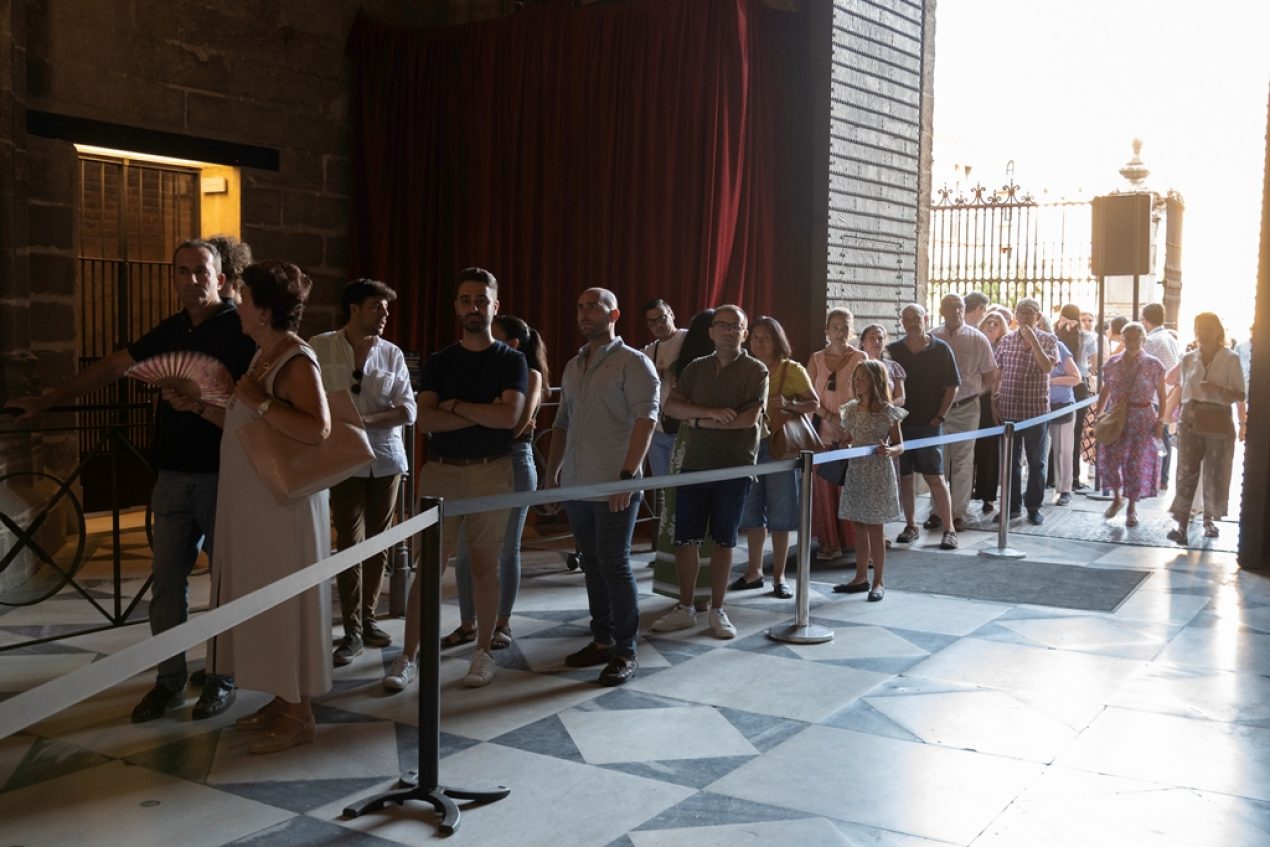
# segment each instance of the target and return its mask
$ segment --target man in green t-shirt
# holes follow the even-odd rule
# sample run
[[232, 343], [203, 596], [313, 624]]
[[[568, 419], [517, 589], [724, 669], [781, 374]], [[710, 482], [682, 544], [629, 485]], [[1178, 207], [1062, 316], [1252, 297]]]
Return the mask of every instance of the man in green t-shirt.
[[[743, 349], [749, 319], [739, 306], [725, 305], [717, 307], [709, 332], [716, 352], [691, 362], [680, 375], [665, 404], [665, 413], [688, 426], [682, 473], [754, 464], [758, 448], [759, 422], [768, 392], [768, 369]], [[711, 565], [712, 604], [707, 621], [714, 637], [730, 639], [737, 634], [723, 607], [742, 510], [752, 477], [741, 477], [681, 487], [677, 492], [675, 518], [676, 565], [680, 596], [677, 606], [652, 624], [653, 631], [671, 631], [696, 626], [696, 615], [692, 596], [699, 566], [698, 546], [708, 534], [714, 544]]]

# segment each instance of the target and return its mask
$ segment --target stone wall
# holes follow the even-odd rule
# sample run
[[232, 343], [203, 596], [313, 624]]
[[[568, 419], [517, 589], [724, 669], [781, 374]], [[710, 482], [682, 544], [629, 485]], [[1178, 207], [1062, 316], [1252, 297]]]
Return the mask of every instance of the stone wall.
[[857, 329], [875, 320], [892, 329], [898, 325], [898, 305], [916, 298], [924, 283], [931, 156], [932, 75], [934, 58], [934, 0], [834, 0], [833, 12], [830, 121], [827, 306], [847, 306], [855, 315]]

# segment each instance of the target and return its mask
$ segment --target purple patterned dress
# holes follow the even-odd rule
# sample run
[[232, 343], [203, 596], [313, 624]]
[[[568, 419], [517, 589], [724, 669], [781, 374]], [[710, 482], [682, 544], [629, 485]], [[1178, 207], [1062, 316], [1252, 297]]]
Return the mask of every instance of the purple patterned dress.
[[1097, 463], [1103, 489], [1120, 489], [1125, 498], [1137, 500], [1156, 496], [1161, 473], [1159, 452], [1160, 441], [1153, 436], [1158, 415], [1153, 406], [1158, 382], [1164, 376], [1165, 368], [1160, 360], [1145, 353], [1133, 360], [1126, 360], [1123, 352], [1108, 359], [1104, 367], [1108, 396], [1107, 411], [1123, 403], [1129, 403], [1124, 430], [1119, 440], [1109, 445], [1098, 444]]

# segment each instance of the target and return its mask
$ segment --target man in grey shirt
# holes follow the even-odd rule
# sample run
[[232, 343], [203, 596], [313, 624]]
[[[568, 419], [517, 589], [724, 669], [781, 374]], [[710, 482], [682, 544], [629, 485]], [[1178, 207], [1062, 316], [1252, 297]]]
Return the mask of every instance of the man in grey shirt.
[[[682, 473], [754, 464], [759, 443], [759, 421], [768, 393], [768, 369], [744, 350], [748, 321], [745, 312], [735, 305], [717, 307], [709, 332], [716, 349], [713, 354], [693, 360], [681, 373], [666, 402], [667, 413], [688, 427]], [[696, 626], [693, 593], [699, 567], [698, 546], [708, 533], [714, 543], [710, 566], [712, 603], [708, 618], [709, 629], [716, 638], [735, 638], [736, 631], [723, 608], [743, 507], [752, 478], [747, 476], [680, 487], [676, 500], [674, 540], [680, 602], [652, 625], [653, 631], [671, 631]]]
[[[638, 478], [659, 412], [659, 382], [651, 361], [616, 337], [614, 326], [620, 315], [615, 295], [604, 288], [584, 290], [577, 302], [577, 324], [587, 343], [565, 367], [561, 384], [561, 402], [553, 426], [545, 487], [574, 486]], [[638, 592], [630, 561], [631, 540], [641, 495], [638, 491], [590, 499], [565, 501], [563, 505], [576, 541], [587, 586], [593, 641], [564, 659], [569, 668], [605, 664], [597, 681], [603, 685], [619, 685], [630, 679], [637, 669], [636, 644], [639, 623]]]

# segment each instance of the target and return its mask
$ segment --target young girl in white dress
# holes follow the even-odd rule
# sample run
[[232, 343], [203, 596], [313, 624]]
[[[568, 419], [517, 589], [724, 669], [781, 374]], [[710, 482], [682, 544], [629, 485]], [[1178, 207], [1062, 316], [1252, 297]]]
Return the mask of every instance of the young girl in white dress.
[[[885, 551], [884, 524], [899, 518], [901, 513], [894, 458], [903, 452], [904, 447], [899, 423], [908, 413], [892, 404], [888, 371], [880, 360], [867, 360], [859, 363], [852, 372], [851, 382], [854, 399], [842, 405], [840, 415], [843, 432], [841, 447], [877, 445], [873, 454], [849, 460], [839, 505], [839, 518], [853, 521], [856, 539], [857, 569], [853, 582], [836, 585], [834, 590], [840, 593], [856, 593], [868, 591], [868, 600], [875, 603], [884, 597], [883, 574]], [[873, 568], [873, 581], [870, 589], [867, 571], [871, 559]]]

